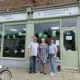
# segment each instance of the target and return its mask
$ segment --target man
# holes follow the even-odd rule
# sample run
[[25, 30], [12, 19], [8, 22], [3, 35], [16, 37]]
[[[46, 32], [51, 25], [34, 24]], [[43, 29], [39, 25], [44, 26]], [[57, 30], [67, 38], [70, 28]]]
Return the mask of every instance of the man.
[[28, 47], [28, 55], [30, 59], [30, 68], [29, 73], [31, 74], [32, 73], [36, 73], [36, 59], [38, 51], [38, 47], [37, 38], [35, 36], [33, 39], [33, 42], [30, 43]]
[[50, 41], [51, 44], [49, 46], [49, 55], [51, 66], [51, 75], [55, 75], [56, 73], [55, 63], [55, 59], [57, 55], [57, 51], [58, 51], [57, 47], [54, 43], [54, 40], [52, 38]]

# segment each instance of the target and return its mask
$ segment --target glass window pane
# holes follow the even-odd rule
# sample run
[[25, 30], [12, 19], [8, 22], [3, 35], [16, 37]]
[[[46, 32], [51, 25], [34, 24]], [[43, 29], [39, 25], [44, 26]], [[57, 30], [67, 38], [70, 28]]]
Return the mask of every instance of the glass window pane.
[[34, 25], [34, 32], [36, 33], [43, 32], [45, 30], [52, 29], [52, 27], [59, 27], [60, 25], [60, 23], [58, 22], [52, 22], [54, 23], [49, 23], [37, 24]]
[[62, 25], [60, 26], [65, 27], [76, 27], [77, 25], [77, 18], [73, 17], [74, 18], [63, 18], [61, 19], [61, 23]]
[[75, 32], [73, 31], [65, 31], [64, 34], [64, 50], [67, 51], [75, 51], [76, 50], [75, 41]]
[[[59, 43], [60, 39], [60, 32], [59, 28], [60, 26], [60, 22], [55, 22], [51, 23], [45, 23], [35, 24], [34, 27], [34, 34], [38, 39], [38, 43], [41, 43], [41, 39], [42, 37], [45, 38], [47, 44], [50, 45], [50, 39], [53, 38], [55, 42], [55, 44], [56, 44], [58, 48], [57, 59], [60, 59], [60, 47]], [[39, 34], [41, 33], [43, 33], [41, 37], [41, 34], [39, 38]], [[47, 37], [45, 35], [46, 33]], [[53, 32], [53, 37], [52, 35]]]
[[6, 25], [5, 28], [5, 32], [6, 34], [4, 38], [4, 47], [3, 45], [4, 48], [3, 53], [3, 57], [12, 57], [17, 58], [15, 57], [20, 58], [24, 58], [25, 56], [25, 44], [26, 30], [26, 25], [24, 24], [19, 24], [17, 25]]

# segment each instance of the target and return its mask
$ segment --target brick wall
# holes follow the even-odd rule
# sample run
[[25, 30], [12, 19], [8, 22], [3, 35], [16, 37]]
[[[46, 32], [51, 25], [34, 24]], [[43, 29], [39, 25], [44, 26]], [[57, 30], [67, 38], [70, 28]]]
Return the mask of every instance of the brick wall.
[[72, 4], [77, 3], [77, 0], [50, 0], [50, 2], [47, 1], [49, 0], [37, 0], [37, 2], [36, 2], [33, 0], [2, 0], [4, 1], [1, 0], [0, 5], [0, 11], [7, 11], [8, 9], [11, 10], [15, 10], [19, 9], [17, 10], [25, 8], [28, 6], [36, 6], [49, 5], [59, 5]]
[[63, 5], [68, 4], [73, 4], [78, 2], [78, 0], [54, 0], [54, 4], [57, 5], [62, 5], [65, 4]]

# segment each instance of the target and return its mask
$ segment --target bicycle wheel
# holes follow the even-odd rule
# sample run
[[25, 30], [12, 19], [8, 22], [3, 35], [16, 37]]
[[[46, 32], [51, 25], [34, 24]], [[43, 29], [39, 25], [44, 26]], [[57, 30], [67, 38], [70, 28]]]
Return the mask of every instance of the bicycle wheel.
[[11, 80], [11, 73], [8, 71], [4, 71], [0, 76], [1, 80]]

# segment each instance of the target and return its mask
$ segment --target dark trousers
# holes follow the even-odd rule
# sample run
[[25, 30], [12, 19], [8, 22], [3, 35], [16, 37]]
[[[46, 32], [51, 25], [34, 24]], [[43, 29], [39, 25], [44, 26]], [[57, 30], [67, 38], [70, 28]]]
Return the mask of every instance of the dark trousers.
[[32, 73], [32, 72], [36, 72], [36, 56], [31, 56], [30, 61], [30, 68], [29, 72]]

